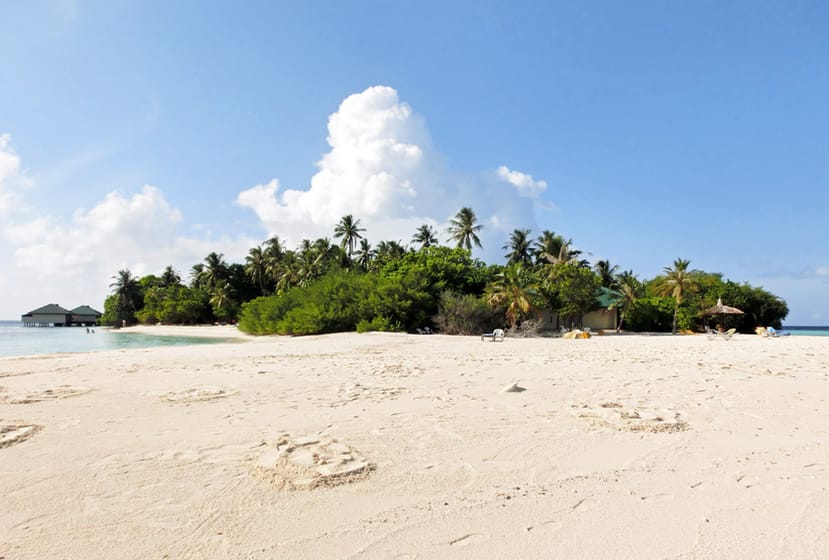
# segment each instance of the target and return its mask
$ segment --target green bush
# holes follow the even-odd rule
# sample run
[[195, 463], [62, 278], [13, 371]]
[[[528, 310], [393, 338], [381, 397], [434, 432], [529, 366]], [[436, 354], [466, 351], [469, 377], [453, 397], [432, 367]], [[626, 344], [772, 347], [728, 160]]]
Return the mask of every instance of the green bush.
[[398, 332], [403, 330], [399, 323], [394, 322], [387, 318], [378, 316], [372, 319], [373, 320], [362, 319], [356, 324], [357, 332], [361, 333], [374, 331], [385, 332]]
[[338, 270], [330, 273], [305, 287], [294, 288], [275, 296], [257, 298], [244, 305], [240, 314], [239, 325], [240, 330], [253, 334], [268, 334], [301, 335], [348, 331], [354, 331], [357, 324], [363, 317], [361, 313], [372, 289], [372, 279], [368, 276], [360, 273]]
[[494, 308], [487, 304], [483, 298], [472, 294], [459, 294], [447, 291], [441, 294], [439, 309], [434, 319], [435, 324], [441, 333], [446, 334], [476, 335], [485, 332], [490, 332], [495, 328], [502, 327], [504, 323], [504, 308]]
[[[638, 299], [633, 303], [626, 317], [626, 328], [631, 331], [648, 332], [671, 332], [672, 328], [674, 308], [674, 299], [670, 297], [662, 297], [655, 296]], [[697, 315], [693, 310], [684, 304], [678, 308], [677, 319], [677, 326], [678, 330], [692, 329]]]

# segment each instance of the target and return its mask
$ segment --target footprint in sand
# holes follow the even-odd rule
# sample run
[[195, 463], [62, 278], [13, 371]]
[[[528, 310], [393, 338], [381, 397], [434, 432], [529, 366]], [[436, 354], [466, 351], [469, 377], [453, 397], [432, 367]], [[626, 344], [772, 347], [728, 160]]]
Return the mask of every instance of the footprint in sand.
[[588, 420], [594, 426], [612, 428], [619, 431], [660, 433], [669, 432], [679, 432], [689, 430], [690, 426], [681, 417], [679, 412], [667, 409], [663, 410], [642, 406], [628, 407], [616, 401], [609, 401], [594, 407], [584, 403], [579, 403], [571, 405], [576, 416]]
[[368, 399], [378, 403], [384, 400], [388, 400], [395, 399], [407, 389], [404, 387], [395, 387], [367, 386], [359, 383], [348, 384], [342, 385], [338, 391], [338, 398], [327, 405], [331, 407], [343, 406], [351, 402], [363, 399]]
[[0, 448], [8, 447], [22, 442], [30, 438], [43, 427], [33, 424], [28, 424], [21, 421], [0, 421]]
[[7, 395], [0, 397], [0, 401], [3, 401], [9, 404], [27, 404], [50, 400], [55, 400], [79, 396], [90, 392], [92, 389], [85, 387], [72, 387], [68, 385], [62, 385], [55, 388], [37, 390], [18, 395]]
[[187, 403], [205, 401], [228, 397], [236, 392], [226, 388], [215, 386], [209, 386], [205, 385], [190, 388], [161, 395], [161, 400], [173, 403]]
[[287, 433], [263, 452], [252, 469], [251, 474], [270, 483], [279, 489], [313, 489], [319, 487], [329, 487], [348, 483], [365, 478], [376, 467], [350, 447], [332, 438], [300, 437], [291, 438]]

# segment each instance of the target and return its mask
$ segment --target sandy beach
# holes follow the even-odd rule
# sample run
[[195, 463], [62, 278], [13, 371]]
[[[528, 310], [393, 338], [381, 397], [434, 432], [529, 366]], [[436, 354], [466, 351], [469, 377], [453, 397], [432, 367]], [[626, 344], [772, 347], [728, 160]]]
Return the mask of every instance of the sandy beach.
[[825, 558], [829, 546], [829, 336], [768, 339], [742, 334], [729, 341], [708, 341], [705, 336], [597, 336], [588, 340], [528, 339], [482, 342], [479, 338], [370, 333], [302, 337], [245, 337], [230, 327], [150, 327], [145, 333], [236, 337], [233, 343], [0, 359], [0, 559], [292, 558], [458, 558], [481, 559], [524, 558]]

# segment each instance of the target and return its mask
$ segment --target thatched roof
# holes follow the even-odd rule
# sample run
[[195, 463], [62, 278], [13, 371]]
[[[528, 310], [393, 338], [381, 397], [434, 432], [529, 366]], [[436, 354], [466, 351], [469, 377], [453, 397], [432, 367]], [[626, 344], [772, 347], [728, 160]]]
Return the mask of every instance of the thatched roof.
[[709, 315], [732, 314], [743, 314], [744, 312], [737, 308], [729, 306], [723, 305], [721, 298], [719, 297], [716, 305], [701, 312], [701, 315]]

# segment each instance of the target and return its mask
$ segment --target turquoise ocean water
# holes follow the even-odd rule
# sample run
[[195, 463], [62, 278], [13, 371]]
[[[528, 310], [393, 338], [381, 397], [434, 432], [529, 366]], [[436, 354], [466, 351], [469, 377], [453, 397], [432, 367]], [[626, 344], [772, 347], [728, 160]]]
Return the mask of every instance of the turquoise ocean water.
[[88, 334], [85, 327], [23, 327], [19, 321], [0, 321], [0, 357], [7, 356], [38, 355], [65, 352], [80, 352], [176, 345], [209, 344], [228, 341], [226, 339], [179, 336], [164, 336], [121, 332], [107, 328], [93, 328]]
[[813, 336], [829, 336], [829, 326], [784, 326], [783, 329], [792, 335]]

